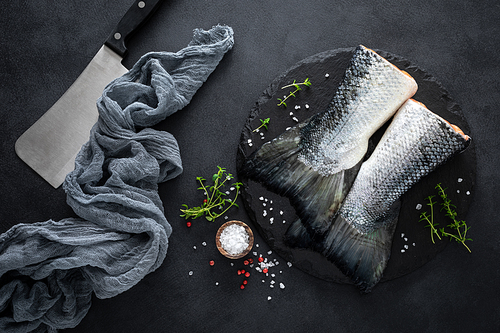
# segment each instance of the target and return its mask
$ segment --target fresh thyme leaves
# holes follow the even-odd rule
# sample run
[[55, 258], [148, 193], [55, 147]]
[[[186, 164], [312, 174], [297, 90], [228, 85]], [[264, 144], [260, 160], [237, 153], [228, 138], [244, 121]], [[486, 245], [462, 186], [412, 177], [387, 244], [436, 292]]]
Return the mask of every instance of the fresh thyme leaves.
[[430, 210], [431, 212], [429, 216], [427, 212], [423, 212], [420, 216], [420, 221], [425, 221], [429, 224], [425, 227], [430, 227], [431, 231], [431, 239], [433, 244], [435, 244], [434, 237], [435, 234], [441, 241], [441, 237], [439, 236], [438, 229], [435, 228], [439, 225], [436, 223], [434, 223], [434, 217], [433, 208], [436, 203], [433, 199], [435, 196], [433, 195], [426, 198], [429, 202], [427, 205], [430, 206]]
[[442, 202], [440, 203], [441, 207], [440, 211], [444, 211], [445, 216], [449, 217], [452, 221], [447, 227], [449, 229], [441, 228], [438, 229], [438, 223], [434, 223], [434, 206], [437, 202], [433, 201], [434, 195], [426, 197], [428, 201], [427, 205], [430, 206], [430, 215], [426, 212], [420, 213], [420, 221], [425, 221], [429, 225], [425, 226], [431, 228], [431, 239], [434, 244], [434, 234], [441, 240], [440, 233], [442, 237], [447, 237], [451, 240], [453, 239], [460, 243], [470, 252], [471, 252], [470, 248], [464, 243], [467, 241], [472, 241], [472, 239], [466, 237], [469, 228], [464, 220], [457, 220], [457, 213], [455, 210], [456, 206], [452, 204], [445, 191], [446, 189], [441, 186], [439, 182], [435, 187]]
[[265, 118], [267, 119], [260, 119], [261, 125], [252, 131], [253, 132], [257, 132], [263, 127], [267, 129], [268, 129], [267, 124], [271, 123], [270, 122], [270, 118]]
[[[183, 214], [179, 215], [187, 219], [195, 219], [204, 215], [207, 220], [212, 222], [218, 217], [226, 213], [228, 209], [233, 206], [238, 207], [236, 200], [238, 196], [240, 187], [243, 183], [237, 182], [230, 185], [230, 190], [223, 192], [225, 186], [227, 186], [230, 180], [234, 178], [232, 174], [228, 173], [225, 168], [218, 166], [218, 172], [212, 176], [213, 185], [210, 186], [206, 185], [206, 180], [202, 177], [197, 177], [196, 179], [201, 185], [197, 190], [203, 190], [206, 197], [201, 206], [189, 208], [189, 206], [185, 204], [181, 205], [185, 208], [180, 210]], [[225, 198], [231, 193], [230, 191], [235, 191], [235, 195], [233, 199], [229, 198]], [[214, 209], [219, 209], [220, 212], [215, 212]]]
[[470, 252], [471, 252], [470, 248], [465, 244], [465, 241], [472, 241], [472, 238], [466, 238], [467, 232], [470, 228], [467, 225], [465, 221], [461, 220], [457, 220], [457, 213], [455, 210], [456, 206], [452, 204], [450, 198], [449, 200], [445, 192], [446, 188], [442, 188], [440, 183], [435, 187], [438, 191], [439, 195], [443, 201], [441, 204], [442, 208], [440, 209], [445, 212], [445, 215], [451, 219], [452, 223], [447, 227], [455, 231], [455, 233], [450, 233], [446, 231], [442, 227], [440, 230], [442, 235], [454, 239], [458, 242], [462, 243], [466, 248]]
[[295, 87], [295, 90], [290, 92], [289, 94], [282, 99], [281, 98], [277, 98], [280, 103], [276, 104], [279, 106], [284, 105], [282, 106], [287, 107], [287, 105], [285, 101], [289, 99], [291, 97], [296, 97], [295, 95], [298, 91], [302, 90], [300, 86], [302, 85], [305, 86], [311, 86], [311, 81], [307, 77], [304, 82], [300, 83], [296, 83], [295, 79], [292, 84], [286, 85], [280, 89], [287, 89], [285, 88]]

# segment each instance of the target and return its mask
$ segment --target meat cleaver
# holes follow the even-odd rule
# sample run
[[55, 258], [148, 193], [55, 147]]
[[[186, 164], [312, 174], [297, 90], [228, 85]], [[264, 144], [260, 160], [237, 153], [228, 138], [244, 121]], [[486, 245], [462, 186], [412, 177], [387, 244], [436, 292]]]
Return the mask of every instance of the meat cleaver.
[[74, 170], [74, 161], [83, 144], [88, 141], [90, 130], [98, 118], [96, 102], [101, 95], [106, 85], [116, 78], [124, 74], [128, 71], [121, 63], [126, 51], [125, 41], [141, 24], [145, 22], [158, 6], [162, 0], [136, 0], [123, 17], [98, 52], [77, 79], [53, 106], [25, 132], [19, 137], [15, 144], [15, 151], [19, 157], [56, 189], [64, 182], [66, 174]]

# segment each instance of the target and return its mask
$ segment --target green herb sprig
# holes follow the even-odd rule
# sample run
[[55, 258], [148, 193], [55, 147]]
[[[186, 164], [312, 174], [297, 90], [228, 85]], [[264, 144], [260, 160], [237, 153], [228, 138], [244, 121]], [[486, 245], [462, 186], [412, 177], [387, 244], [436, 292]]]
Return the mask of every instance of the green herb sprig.
[[261, 125], [252, 131], [253, 132], [257, 132], [263, 127], [267, 129], [268, 129], [267, 124], [271, 123], [270, 122], [270, 118], [265, 118], [267, 119], [260, 119]]
[[[204, 215], [205, 215], [206, 220], [213, 222], [217, 218], [226, 213], [233, 206], [238, 207], [236, 200], [239, 194], [239, 191], [242, 183], [238, 182], [231, 184], [235, 191], [235, 195], [233, 199], [229, 198], [225, 198], [231, 193], [229, 191], [223, 192], [223, 190], [230, 180], [234, 178], [232, 174], [228, 173], [224, 167], [217, 166], [218, 172], [212, 176], [213, 185], [209, 186], [205, 184], [206, 180], [202, 177], [197, 177], [196, 179], [201, 185], [197, 190], [203, 190], [206, 197], [201, 206], [189, 208], [188, 204], [183, 204], [184, 209], [179, 209], [183, 214], [179, 215], [187, 219], [195, 219]], [[215, 209], [219, 209], [220, 212], [215, 212]]]
[[431, 227], [431, 239], [433, 243], [435, 243], [434, 236], [435, 234], [441, 241], [441, 236], [447, 237], [451, 240], [453, 239], [461, 243], [470, 253], [471, 251], [465, 242], [468, 241], [472, 241], [472, 238], [466, 238], [467, 232], [470, 228], [464, 220], [457, 220], [457, 213], [455, 210], [456, 206], [452, 204], [445, 191], [446, 189], [441, 186], [439, 182], [435, 187], [442, 202], [440, 203], [441, 207], [440, 211], [444, 211], [445, 216], [449, 217], [453, 222], [446, 226], [450, 230], [445, 230], [445, 228], [438, 228], [439, 224], [434, 222], [434, 206], [437, 202], [433, 200], [434, 195], [429, 196], [426, 198], [428, 202], [427, 205], [430, 206], [430, 216], [426, 211], [420, 214], [420, 221], [427, 222], [427, 227]]
[[433, 199], [436, 196], [432, 195], [425, 198], [429, 201], [426, 205], [430, 206], [430, 210], [431, 212], [429, 216], [427, 212], [423, 212], [420, 216], [420, 221], [425, 221], [429, 224], [425, 227], [429, 227], [431, 230], [431, 239], [433, 244], [435, 244], [434, 235], [436, 235], [441, 241], [441, 238], [436, 227], [438, 226], [438, 224], [434, 222], [434, 212], [433, 208], [436, 203]]
[[461, 220], [457, 220], [457, 213], [455, 210], [456, 206], [452, 204], [450, 198], [449, 200], [445, 192], [446, 188], [442, 188], [440, 183], [435, 187], [438, 191], [439, 195], [443, 201], [441, 204], [442, 208], [440, 209], [445, 212], [445, 215], [451, 219], [452, 223], [447, 226], [457, 233], [452, 233], [446, 232], [443, 227], [440, 230], [442, 235], [454, 239], [458, 242], [462, 243], [466, 248], [469, 252], [471, 252], [470, 248], [465, 244], [465, 241], [472, 241], [472, 239], [466, 237], [467, 231], [471, 228], [467, 226], [465, 221]]
[[296, 97], [295, 95], [298, 91], [302, 90], [300, 86], [311, 86], [311, 81], [307, 77], [304, 82], [300, 83], [296, 83], [295, 79], [292, 84], [286, 85], [281, 88], [281, 89], [285, 89], [291, 87], [295, 87], [295, 90], [290, 92], [289, 94], [282, 99], [280, 98], [276, 98], [281, 102], [276, 105], [280, 106], [283, 105], [287, 108], [287, 105], [285, 101], [289, 99], [291, 97]]

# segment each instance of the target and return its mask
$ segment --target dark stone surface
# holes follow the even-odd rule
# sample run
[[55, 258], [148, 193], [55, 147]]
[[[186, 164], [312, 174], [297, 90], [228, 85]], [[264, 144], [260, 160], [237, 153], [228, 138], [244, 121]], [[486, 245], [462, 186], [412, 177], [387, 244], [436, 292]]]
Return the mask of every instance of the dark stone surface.
[[[497, 299], [500, 292], [500, 224], [496, 210], [497, 194], [500, 190], [498, 167], [499, 163], [498, 110], [500, 99], [500, 8], [497, 0], [475, 1], [361, 1], [231, 1], [227, 0], [197, 1], [166, 0], [156, 15], [129, 41], [129, 53], [123, 63], [129, 67], [148, 51], [176, 51], [186, 46], [194, 28], [208, 28], [219, 23], [232, 26], [235, 32], [235, 45], [186, 108], [163, 122], [156, 127], [170, 132], [178, 139], [185, 169], [182, 176], [159, 186], [165, 213], [173, 228], [167, 257], [162, 266], [128, 291], [112, 299], [94, 299], [90, 311], [80, 324], [66, 332], [225, 332], [266, 330], [276, 332], [330, 331], [343, 332], [497, 332], [500, 327], [500, 306]], [[196, 176], [210, 177], [218, 164], [236, 173], [236, 153], [242, 130], [257, 99], [273, 80], [302, 59], [328, 50], [353, 47], [359, 44], [397, 54], [439, 80], [460, 107], [473, 137], [477, 157], [476, 178], [466, 220], [471, 227], [471, 255], [458, 244], [452, 243], [425, 265], [402, 277], [381, 283], [368, 295], [360, 295], [352, 285], [332, 283], [303, 272], [274, 253], [267, 255], [270, 247], [259, 233], [255, 233], [258, 253], [281, 262], [274, 270], [276, 284], [283, 283], [286, 289], [269, 288], [271, 278], [252, 271], [246, 290], [238, 289], [243, 279], [235, 273], [244, 263], [235, 260], [234, 266], [217, 252], [214, 239], [217, 228], [224, 220], [213, 223], [196, 219], [189, 230], [178, 214], [182, 203], [195, 205], [203, 198], [197, 190]], [[58, 220], [75, 215], [66, 204], [63, 189], [55, 190], [22, 162], [14, 153], [14, 141], [57, 100], [85, 67], [132, 2], [128, 0], [84, 0], [76, 2], [31, 1], [7, 1], [0, 8], [0, 125], [0, 233], [19, 223], [31, 223], [51, 219]], [[229, 218], [243, 220], [256, 230], [242, 206], [229, 212]], [[212, 268], [207, 262], [212, 259], [217, 262]]]

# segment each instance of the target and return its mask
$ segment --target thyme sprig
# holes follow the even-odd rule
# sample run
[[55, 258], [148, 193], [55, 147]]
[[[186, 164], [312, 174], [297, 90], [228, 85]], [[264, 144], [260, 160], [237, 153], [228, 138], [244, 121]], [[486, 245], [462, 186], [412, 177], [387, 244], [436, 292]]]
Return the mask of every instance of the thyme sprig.
[[465, 244], [465, 241], [472, 241], [472, 239], [466, 237], [469, 228], [464, 220], [457, 220], [457, 213], [455, 210], [456, 206], [452, 204], [450, 199], [447, 196], [445, 192], [446, 188], [443, 189], [440, 183], [435, 187], [438, 191], [439, 195], [443, 201], [441, 204], [442, 208], [440, 210], [445, 212], [445, 216], [449, 217], [453, 221], [447, 226], [457, 233], [452, 233], [445, 231], [443, 227], [440, 230], [442, 235], [454, 239], [458, 242], [462, 243], [469, 252], [471, 252], [470, 248]]
[[433, 244], [435, 244], [434, 235], [436, 235], [441, 241], [441, 237], [439, 235], [438, 230], [436, 227], [439, 225], [436, 223], [434, 223], [434, 213], [433, 208], [436, 203], [433, 199], [436, 196], [432, 195], [425, 198], [429, 201], [426, 205], [430, 206], [430, 210], [431, 212], [429, 216], [427, 212], [423, 212], [420, 216], [420, 220], [418, 221], [425, 221], [429, 224], [425, 227], [429, 227], [431, 230], [431, 239]]
[[419, 221], [427, 222], [427, 227], [431, 227], [431, 239], [433, 243], [435, 243], [434, 236], [435, 234], [441, 241], [441, 236], [447, 237], [451, 240], [455, 240], [460, 243], [470, 252], [471, 252], [470, 248], [464, 243], [467, 241], [472, 241], [472, 239], [467, 237], [467, 232], [470, 228], [464, 220], [458, 220], [457, 217], [456, 206], [452, 204], [445, 191], [446, 189], [441, 186], [439, 182], [435, 187], [442, 202], [440, 203], [441, 207], [440, 211], [444, 211], [445, 216], [449, 217], [452, 221], [449, 225], [447, 225], [448, 231], [443, 228], [438, 228], [439, 224], [434, 222], [434, 206], [437, 202], [433, 200], [434, 195], [429, 196], [425, 199], [429, 202], [427, 204], [430, 208], [430, 215], [426, 212], [421, 212]]
[[261, 125], [252, 131], [253, 132], [257, 132], [263, 127], [267, 129], [268, 129], [267, 124], [271, 123], [270, 122], [270, 118], [265, 118], [267, 119], [260, 119]]
[[292, 84], [286, 85], [281, 88], [282, 89], [290, 88], [291, 87], [295, 87], [295, 90], [290, 92], [289, 94], [282, 99], [280, 98], [276, 98], [281, 102], [276, 105], [280, 106], [283, 105], [287, 108], [287, 105], [285, 101], [289, 99], [291, 97], [296, 97], [295, 95], [298, 91], [302, 90], [300, 86], [311, 86], [311, 81], [307, 77], [304, 82], [300, 83], [296, 83], [295, 79]]
[[[242, 183], [238, 182], [232, 183], [230, 189], [236, 191], [233, 199], [229, 198], [225, 198], [231, 193], [228, 191], [223, 192], [224, 188], [230, 180], [234, 178], [232, 174], [228, 173], [224, 167], [217, 166], [218, 170], [217, 173], [212, 176], [213, 185], [209, 186], [205, 183], [207, 181], [202, 177], [197, 177], [196, 179], [201, 185], [198, 190], [204, 190], [205, 198], [201, 206], [189, 208], [188, 204], [181, 204], [185, 208], [180, 210], [183, 214], [179, 215], [187, 219], [195, 219], [204, 215], [205, 215], [206, 220], [213, 222], [217, 218], [226, 213], [232, 206], [239, 207], [236, 203], [236, 200], [239, 194], [240, 187]], [[215, 212], [214, 209], [219, 209], [220, 212]]]

